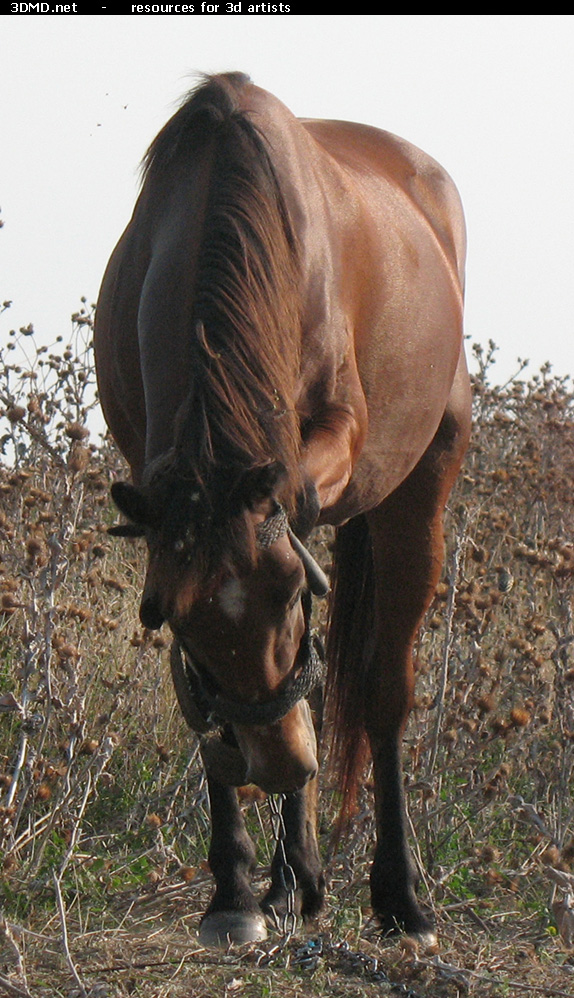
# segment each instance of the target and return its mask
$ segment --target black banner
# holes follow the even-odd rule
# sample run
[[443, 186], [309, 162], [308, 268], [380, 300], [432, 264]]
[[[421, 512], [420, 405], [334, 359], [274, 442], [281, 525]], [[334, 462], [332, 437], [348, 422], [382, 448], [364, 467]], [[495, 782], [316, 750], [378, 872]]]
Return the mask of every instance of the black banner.
[[319, 4], [297, 0], [268, 0], [256, 2], [245, 0], [228, 0], [228, 2], [208, 2], [204, 0], [188, 2], [117, 2], [94, 4], [93, 0], [89, 4], [83, 0], [67, 3], [57, 3], [50, 0], [9, 0], [3, 6], [4, 11], [11, 14], [68, 16], [81, 15], [97, 16], [102, 15], [165, 15], [193, 17], [225, 15], [269, 15], [312, 14], [324, 12], [324, 4], [319, 11]]

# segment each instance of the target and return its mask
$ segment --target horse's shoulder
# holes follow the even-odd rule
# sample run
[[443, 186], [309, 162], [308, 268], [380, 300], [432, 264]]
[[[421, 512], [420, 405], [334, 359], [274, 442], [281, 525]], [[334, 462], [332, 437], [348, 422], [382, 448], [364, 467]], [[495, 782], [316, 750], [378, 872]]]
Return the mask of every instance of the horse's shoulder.
[[437, 231], [443, 231], [445, 226], [456, 233], [455, 241], [464, 241], [464, 222], [459, 194], [448, 172], [432, 157], [413, 144], [390, 132], [369, 125], [337, 120], [300, 119], [302, 125], [323, 151], [328, 153], [348, 174], [358, 177], [380, 178], [381, 183], [390, 185], [404, 194], [426, 217]]

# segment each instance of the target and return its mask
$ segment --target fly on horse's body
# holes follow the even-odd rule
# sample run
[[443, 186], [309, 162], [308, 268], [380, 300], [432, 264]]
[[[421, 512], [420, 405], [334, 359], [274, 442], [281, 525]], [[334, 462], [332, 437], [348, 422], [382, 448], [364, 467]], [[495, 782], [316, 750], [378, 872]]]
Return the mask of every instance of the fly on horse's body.
[[369, 750], [374, 768], [377, 840], [371, 875], [372, 906], [384, 929], [427, 935], [433, 926], [416, 901], [414, 867], [407, 847], [400, 744], [413, 697], [412, 643], [441, 573], [443, 508], [464, 456], [470, 428], [470, 392], [462, 345], [464, 222], [456, 189], [441, 167], [424, 153], [387, 132], [350, 122], [296, 119], [279, 101], [238, 73], [204, 79], [154, 140], [145, 159], [143, 186], [132, 218], [109, 262], [97, 307], [96, 354], [101, 403], [111, 431], [131, 468], [133, 484], [115, 483], [112, 496], [128, 521], [115, 532], [145, 535], [150, 555], [139, 616], [148, 629], [168, 623], [173, 633], [172, 672], [181, 710], [202, 739], [213, 823], [210, 862], [217, 888], [199, 933], [206, 945], [263, 938], [266, 913], [286, 902], [279, 849], [272, 865], [270, 890], [259, 904], [249, 886], [256, 856], [239, 809], [235, 787], [252, 781], [269, 793], [284, 793], [285, 852], [297, 878], [297, 907], [304, 917], [318, 912], [325, 887], [316, 840], [317, 756], [312, 719], [305, 697], [316, 680], [319, 654], [309, 628], [311, 594], [325, 595], [329, 584], [303, 544], [314, 525], [329, 524], [336, 528], [327, 656], [329, 694], [343, 790], [350, 798]]

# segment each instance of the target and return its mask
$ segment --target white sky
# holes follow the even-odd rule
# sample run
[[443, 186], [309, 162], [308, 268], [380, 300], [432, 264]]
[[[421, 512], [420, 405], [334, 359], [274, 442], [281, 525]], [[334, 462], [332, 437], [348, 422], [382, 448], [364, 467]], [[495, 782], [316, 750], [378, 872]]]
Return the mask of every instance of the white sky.
[[499, 346], [498, 380], [513, 372], [517, 356], [529, 357], [532, 371], [548, 359], [558, 374], [574, 374], [574, 15], [530, 15], [74, 16], [4, 15], [1, 20], [0, 93], [0, 205], [5, 226], [0, 232], [0, 300], [13, 299], [13, 306], [0, 317], [0, 340], [4, 342], [9, 330], [32, 322], [45, 342], [70, 331], [70, 317], [83, 295], [95, 302], [104, 266], [132, 211], [137, 191], [139, 161], [151, 139], [175, 109], [175, 102], [189, 88], [193, 72], [240, 69], [277, 96], [297, 115], [354, 119], [393, 131], [425, 149], [447, 168], [458, 185], [466, 211], [469, 240], [466, 329], [473, 342], [493, 339]]

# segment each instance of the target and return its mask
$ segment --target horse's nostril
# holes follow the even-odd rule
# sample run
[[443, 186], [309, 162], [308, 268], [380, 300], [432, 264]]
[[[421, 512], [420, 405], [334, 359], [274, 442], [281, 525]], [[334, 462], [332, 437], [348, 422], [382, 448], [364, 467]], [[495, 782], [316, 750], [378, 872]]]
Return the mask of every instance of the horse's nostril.
[[157, 600], [153, 597], [147, 597], [142, 600], [140, 607], [140, 620], [144, 627], [150, 630], [160, 629], [165, 619], [160, 610]]

